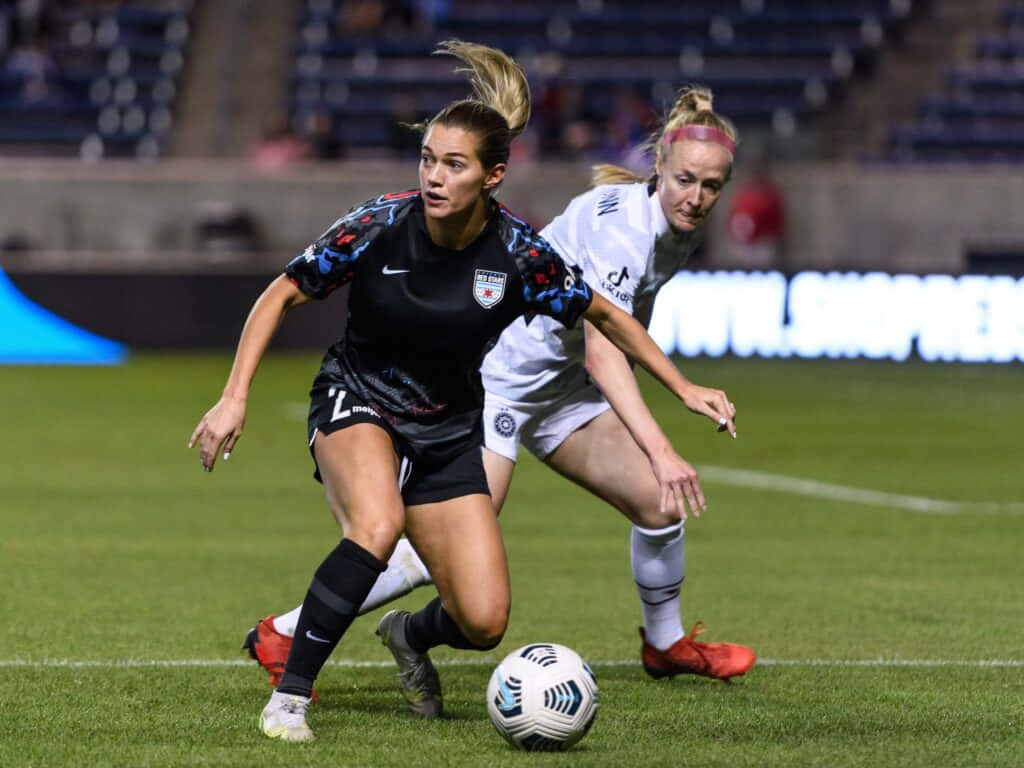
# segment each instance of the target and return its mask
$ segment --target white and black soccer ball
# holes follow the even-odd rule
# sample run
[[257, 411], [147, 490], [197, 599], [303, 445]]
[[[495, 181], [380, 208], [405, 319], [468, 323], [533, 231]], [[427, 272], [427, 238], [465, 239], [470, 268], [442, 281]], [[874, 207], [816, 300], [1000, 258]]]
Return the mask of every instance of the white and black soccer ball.
[[567, 749], [582, 739], [593, 723], [598, 708], [599, 694], [595, 676], [588, 665], [576, 652], [565, 646], [552, 643], [534, 643], [513, 651], [498, 665], [492, 674], [487, 688], [487, 709], [492, 722], [500, 734], [514, 747], [531, 751], [555, 751]]

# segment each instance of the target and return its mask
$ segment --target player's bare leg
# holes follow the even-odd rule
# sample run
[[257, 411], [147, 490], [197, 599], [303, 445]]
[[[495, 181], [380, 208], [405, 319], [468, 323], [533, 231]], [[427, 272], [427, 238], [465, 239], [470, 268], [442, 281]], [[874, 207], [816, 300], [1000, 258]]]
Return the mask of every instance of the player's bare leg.
[[507, 497], [516, 464], [515, 462], [485, 447], [483, 447], [483, 463], [490, 492], [492, 506], [496, 514], [500, 514]]
[[[266, 616], [248, 631], [241, 647], [268, 672], [270, 685], [275, 688], [280, 683], [302, 607], [301, 604], [286, 613]], [[402, 537], [397, 544], [385, 571], [380, 576], [357, 613], [362, 615], [407, 594], [417, 587], [432, 584], [432, 579], [423, 561], [407, 539]], [[483, 462], [494, 508], [499, 513], [507, 495], [516, 463], [484, 447]]]
[[344, 539], [323, 561], [314, 575], [302, 607], [288, 658], [280, 684], [260, 717], [260, 729], [270, 737], [293, 741], [309, 741], [314, 737], [305, 720], [306, 707], [311, 699], [314, 682], [321, 668], [356, 616], [356, 611], [383, 570], [405, 523], [405, 508], [398, 490], [398, 464], [390, 438], [384, 430], [372, 424], [357, 424], [327, 435], [317, 434], [314, 443], [314, 452], [322, 478], [329, 508], [341, 527]]
[[685, 575], [684, 527], [677, 515], [660, 511], [660, 488], [647, 457], [614, 411], [608, 410], [571, 434], [545, 461], [549, 466], [621, 511], [633, 524], [631, 535], [631, 563], [634, 580], [642, 603], [644, 626], [641, 630], [643, 667], [654, 677], [666, 677], [681, 673], [690, 673], [726, 679], [742, 674], [754, 665], [755, 655], [749, 648], [737, 644], [696, 642], [696, 637], [703, 632], [703, 625], [698, 622], [688, 637], [684, 632], [680, 612], [680, 591]]
[[407, 534], [433, 575], [440, 595], [419, 612], [391, 611], [381, 619], [377, 632], [398, 662], [403, 690], [411, 710], [422, 717], [438, 717], [442, 711], [442, 696], [439, 678], [428, 656], [428, 649], [443, 644], [458, 648], [484, 650], [492, 648], [500, 642], [506, 628], [510, 604], [509, 578], [503, 542], [489, 495], [473, 494], [438, 503], [412, 506], [407, 509]]
[[433, 575], [439, 594], [447, 612], [473, 647], [494, 646], [499, 642], [505, 631], [510, 607], [509, 575], [503, 539], [490, 497], [482, 494], [472, 494], [436, 504], [413, 505], [407, 509], [406, 532]]

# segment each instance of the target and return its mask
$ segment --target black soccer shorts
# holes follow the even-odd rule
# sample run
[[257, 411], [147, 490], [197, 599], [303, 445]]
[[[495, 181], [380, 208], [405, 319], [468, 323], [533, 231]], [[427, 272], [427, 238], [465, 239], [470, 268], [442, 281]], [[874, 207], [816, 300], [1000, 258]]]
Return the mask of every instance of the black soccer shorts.
[[396, 428], [375, 409], [353, 393], [344, 390], [343, 386], [324, 381], [319, 376], [312, 389], [308, 425], [309, 448], [314, 464], [314, 476], [317, 481], [322, 481], [313, 446], [317, 432], [327, 435], [355, 424], [368, 423], [376, 425], [388, 433], [400, 463], [399, 486], [405, 506], [433, 503], [472, 494], [490, 494], [482, 460], [482, 442], [478, 439], [467, 441], [466, 448], [450, 458], [439, 461], [419, 458]]

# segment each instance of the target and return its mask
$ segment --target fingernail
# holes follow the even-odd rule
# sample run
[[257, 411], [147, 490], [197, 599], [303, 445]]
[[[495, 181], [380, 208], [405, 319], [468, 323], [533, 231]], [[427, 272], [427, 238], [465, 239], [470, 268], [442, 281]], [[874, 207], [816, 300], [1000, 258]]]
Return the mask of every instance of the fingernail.
[[194, 443], [191, 440], [187, 445], [188, 448], [192, 448]]
[[727, 418], [723, 417], [719, 419], [718, 424], [721, 426], [725, 426], [727, 423]]
[[226, 452], [223, 454], [223, 458], [225, 461], [229, 459], [230, 455], [230, 452]]

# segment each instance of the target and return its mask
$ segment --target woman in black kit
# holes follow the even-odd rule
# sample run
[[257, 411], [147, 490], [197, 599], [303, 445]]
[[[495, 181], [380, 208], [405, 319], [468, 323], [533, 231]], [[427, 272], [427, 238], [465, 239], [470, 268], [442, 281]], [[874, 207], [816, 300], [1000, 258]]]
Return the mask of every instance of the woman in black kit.
[[[350, 624], [404, 531], [433, 575], [440, 597], [402, 621], [383, 622], [378, 630], [399, 664], [404, 693], [413, 711], [428, 718], [441, 714], [441, 686], [426, 651], [439, 644], [486, 651], [500, 643], [508, 621], [510, 594], [506, 557], [481, 460], [483, 391], [478, 367], [494, 339], [519, 315], [548, 314], [571, 328], [582, 316], [679, 396], [687, 382], [634, 318], [593, 292], [536, 232], [491, 198], [505, 174], [511, 140], [523, 130], [530, 112], [529, 89], [521, 68], [501, 51], [474, 44], [449, 40], [438, 51], [456, 55], [471, 71], [475, 98], [450, 103], [424, 126], [418, 190], [382, 195], [350, 210], [270, 284], [251, 309], [223, 395], [196, 427], [189, 444], [199, 443], [202, 466], [211, 472], [218, 453], [229, 454], [242, 433], [249, 386], [276, 327], [289, 310], [351, 282], [346, 337], [329, 349], [312, 387], [309, 426], [310, 449], [331, 510], [344, 536], [315, 572], [304, 601], [282, 681], [261, 714], [260, 727], [267, 736], [296, 742], [314, 739], [305, 717], [316, 676]], [[732, 432], [731, 411], [725, 393], [708, 389], [705, 411]]]

